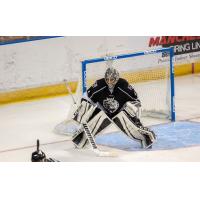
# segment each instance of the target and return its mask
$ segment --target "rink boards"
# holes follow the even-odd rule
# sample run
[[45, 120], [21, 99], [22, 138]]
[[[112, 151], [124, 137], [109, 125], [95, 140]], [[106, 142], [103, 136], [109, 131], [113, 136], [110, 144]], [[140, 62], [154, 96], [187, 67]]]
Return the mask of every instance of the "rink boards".
[[[69, 94], [64, 83], [58, 83], [58, 84], [42, 86], [41, 87], [27, 88], [22, 89], [18, 90], [14, 90], [6, 92], [0, 92], [0, 104], [12, 103], [12, 102], [29, 100], [32, 99], [37, 99], [56, 96]], [[124, 78], [128, 80], [131, 84], [136, 83], [139, 81], [157, 80], [162, 78], [166, 76], [165, 75], [166, 71], [161, 68], [157, 68], [155, 67], [150, 70], [146, 71], [137, 72], [129, 73], [124, 74]], [[198, 73], [200, 73], [200, 62], [197, 62], [193, 63], [176, 65], [174, 66], [175, 72], [175, 76], [181, 76], [189, 74]], [[75, 81], [73, 82], [69, 82], [72, 92], [75, 92], [77, 87], [77, 82]], [[137, 76], [141, 78], [138, 80]], [[146, 75], [148, 72], [148, 76]]]

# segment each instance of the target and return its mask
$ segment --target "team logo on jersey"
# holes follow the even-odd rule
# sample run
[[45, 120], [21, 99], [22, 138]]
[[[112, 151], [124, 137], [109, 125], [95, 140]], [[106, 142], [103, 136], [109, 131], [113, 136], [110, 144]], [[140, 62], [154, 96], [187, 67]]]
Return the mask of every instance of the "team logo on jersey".
[[109, 111], [110, 113], [114, 113], [119, 107], [119, 105], [118, 101], [117, 101], [113, 98], [107, 98], [107, 99], [103, 101], [103, 105], [105, 109]]

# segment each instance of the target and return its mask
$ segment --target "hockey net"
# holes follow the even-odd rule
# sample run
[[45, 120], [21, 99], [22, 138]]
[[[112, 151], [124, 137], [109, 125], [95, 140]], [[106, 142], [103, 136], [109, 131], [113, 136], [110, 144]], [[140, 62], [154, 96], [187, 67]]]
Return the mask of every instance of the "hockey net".
[[172, 52], [173, 48], [167, 49], [162, 49], [146, 52], [142, 52], [130, 54], [111, 55], [103, 57], [103, 59], [93, 59], [82, 62], [82, 73], [81, 88], [83, 93], [98, 79], [104, 77], [105, 72], [108, 67], [113, 67], [119, 71], [120, 77], [126, 79], [135, 89], [142, 104], [142, 112], [143, 116], [146, 115], [159, 118], [166, 118], [174, 120], [174, 102], [172, 102], [174, 98], [174, 77], [172, 59], [173, 55]]
[[[113, 67], [119, 71], [120, 77], [126, 79], [133, 87], [137, 93], [142, 105], [142, 116], [145, 116], [157, 118], [165, 118], [173, 121], [175, 120], [174, 101], [174, 76], [172, 59], [173, 57], [173, 51], [172, 47], [167, 49], [163, 49], [155, 50], [148, 52], [129, 53], [123, 54], [111, 54], [104, 56], [100, 58], [90, 59], [82, 61], [82, 75], [80, 78], [79, 85], [75, 95], [74, 95], [77, 100], [80, 100], [82, 95], [96, 80], [104, 77], [105, 72], [108, 67]], [[68, 119], [70, 119], [73, 111], [70, 111]]]

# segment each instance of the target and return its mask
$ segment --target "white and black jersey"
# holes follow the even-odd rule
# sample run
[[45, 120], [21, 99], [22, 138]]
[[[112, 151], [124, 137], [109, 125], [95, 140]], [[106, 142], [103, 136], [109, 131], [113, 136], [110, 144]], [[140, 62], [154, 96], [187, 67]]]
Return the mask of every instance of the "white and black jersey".
[[120, 78], [112, 91], [110, 90], [104, 78], [97, 80], [87, 91], [88, 97], [95, 103], [99, 103], [104, 109], [107, 115], [111, 118], [118, 114], [120, 110], [124, 105], [126, 102], [131, 101], [135, 101], [135, 100], [139, 101], [138, 98], [137, 94], [132, 86], [124, 79]]

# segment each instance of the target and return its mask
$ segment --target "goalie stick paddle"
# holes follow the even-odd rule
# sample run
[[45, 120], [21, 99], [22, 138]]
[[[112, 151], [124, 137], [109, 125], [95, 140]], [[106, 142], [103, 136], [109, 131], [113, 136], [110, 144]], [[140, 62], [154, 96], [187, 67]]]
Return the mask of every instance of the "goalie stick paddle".
[[[114, 152], [104, 151], [100, 151], [97, 146], [95, 141], [94, 137], [90, 131], [88, 126], [87, 123], [83, 123], [82, 126], [83, 124], [84, 131], [90, 144], [92, 148], [92, 150], [97, 156], [104, 157], [115, 157], [118, 155]], [[66, 87], [69, 93], [72, 98], [74, 104], [77, 105], [77, 103], [72, 93], [68, 83], [67, 80], [64, 80]]]
[[90, 143], [93, 149], [97, 149], [97, 146], [95, 142], [94, 138], [89, 129], [86, 123], [83, 123], [83, 127], [85, 132], [86, 133]]
[[97, 146], [93, 135], [91, 133], [87, 124], [88, 123], [83, 123], [83, 127], [86, 135], [87, 135], [88, 140], [92, 148], [93, 152], [95, 152], [98, 156], [103, 157], [113, 157], [117, 156], [117, 154], [113, 152], [105, 151], [100, 151]]

